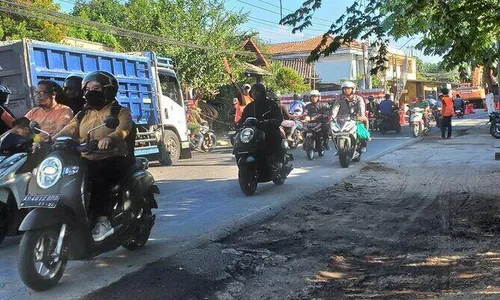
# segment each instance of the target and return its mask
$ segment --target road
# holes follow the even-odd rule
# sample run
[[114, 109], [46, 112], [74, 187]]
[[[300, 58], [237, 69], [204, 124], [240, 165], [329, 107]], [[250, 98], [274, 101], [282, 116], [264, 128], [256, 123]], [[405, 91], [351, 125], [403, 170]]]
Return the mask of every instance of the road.
[[[237, 169], [230, 150], [221, 149], [209, 154], [195, 154], [194, 159], [182, 161], [177, 166], [163, 167], [152, 165], [150, 169], [159, 184], [161, 195], [158, 200], [160, 208], [156, 211], [157, 219], [150, 241], [145, 248], [136, 252], [129, 252], [121, 248], [89, 261], [69, 262], [65, 275], [58, 286], [51, 290], [41, 293], [35, 293], [24, 286], [17, 272], [17, 249], [20, 238], [8, 238], [0, 247], [0, 299], [73, 299], [78, 298], [118, 280], [125, 275], [138, 270], [147, 264], [197, 246], [209, 240], [217, 239], [227, 235], [246, 225], [259, 221], [273, 214], [288, 202], [333, 184], [358, 171], [364, 164], [353, 164], [347, 169], [341, 169], [337, 159], [330, 150], [323, 158], [317, 158], [313, 161], [307, 161], [304, 151], [297, 149], [291, 152], [295, 155], [294, 170], [284, 185], [260, 184], [256, 196], [246, 198], [239, 189], [236, 177]], [[412, 137], [408, 127], [404, 127], [403, 132], [398, 135], [394, 133], [383, 136], [375, 135], [362, 160], [367, 161], [420, 140]], [[454, 119], [455, 131], [487, 122], [486, 114], [479, 112], [460, 120]], [[433, 136], [428, 138], [434, 138], [438, 130], [433, 130]]]

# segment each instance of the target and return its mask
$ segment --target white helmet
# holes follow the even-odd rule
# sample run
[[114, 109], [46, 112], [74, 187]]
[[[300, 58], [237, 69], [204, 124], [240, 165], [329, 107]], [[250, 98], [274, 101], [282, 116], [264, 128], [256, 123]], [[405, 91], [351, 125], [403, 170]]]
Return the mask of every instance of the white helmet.
[[341, 89], [348, 88], [352, 88], [354, 91], [356, 88], [356, 84], [350, 81], [346, 81], [342, 83], [341, 88]]
[[310, 96], [321, 96], [320, 92], [317, 90], [311, 90], [310, 94], [309, 92]]

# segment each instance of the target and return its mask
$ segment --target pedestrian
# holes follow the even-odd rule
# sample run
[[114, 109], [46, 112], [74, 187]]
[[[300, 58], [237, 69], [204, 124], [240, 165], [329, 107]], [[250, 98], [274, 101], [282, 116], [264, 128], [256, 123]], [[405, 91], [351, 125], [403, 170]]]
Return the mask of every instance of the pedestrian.
[[[454, 112], [454, 105], [453, 101], [451, 97], [449, 97], [449, 91], [447, 88], [443, 88], [442, 91], [443, 95], [442, 100], [443, 107], [442, 111], [441, 130], [442, 139], [451, 139], [452, 133], [452, 119]], [[447, 127], [447, 136], [445, 136], [446, 129]]]
[[485, 100], [488, 112], [489, 116], [490, 115], [497, 110], [495, 108], [494, 95], [492, 91], [492, 90], [487, 88], [486, 91], [486, 95]]

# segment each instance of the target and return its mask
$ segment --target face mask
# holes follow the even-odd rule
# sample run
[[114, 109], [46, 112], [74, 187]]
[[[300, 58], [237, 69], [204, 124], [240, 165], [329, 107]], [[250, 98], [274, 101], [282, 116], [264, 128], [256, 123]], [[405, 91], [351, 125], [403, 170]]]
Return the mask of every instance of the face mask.
[[106, 101], [104, 94], [102, 91], [87, 91], [84, 97], [89, 105], [95, 107], [99, 107], [104, 105]]

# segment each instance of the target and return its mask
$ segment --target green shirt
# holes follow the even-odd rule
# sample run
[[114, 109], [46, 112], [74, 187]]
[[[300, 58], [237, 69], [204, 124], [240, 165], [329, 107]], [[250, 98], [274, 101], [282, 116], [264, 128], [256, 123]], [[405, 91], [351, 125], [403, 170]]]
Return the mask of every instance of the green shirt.
[[411, 106], [411, 108], [415, 108], [416, 107], [424, 109], [426, 109], [430, 107], [429, 103], [426, 101], [422, 101], [424, 102], [417, 102]]

